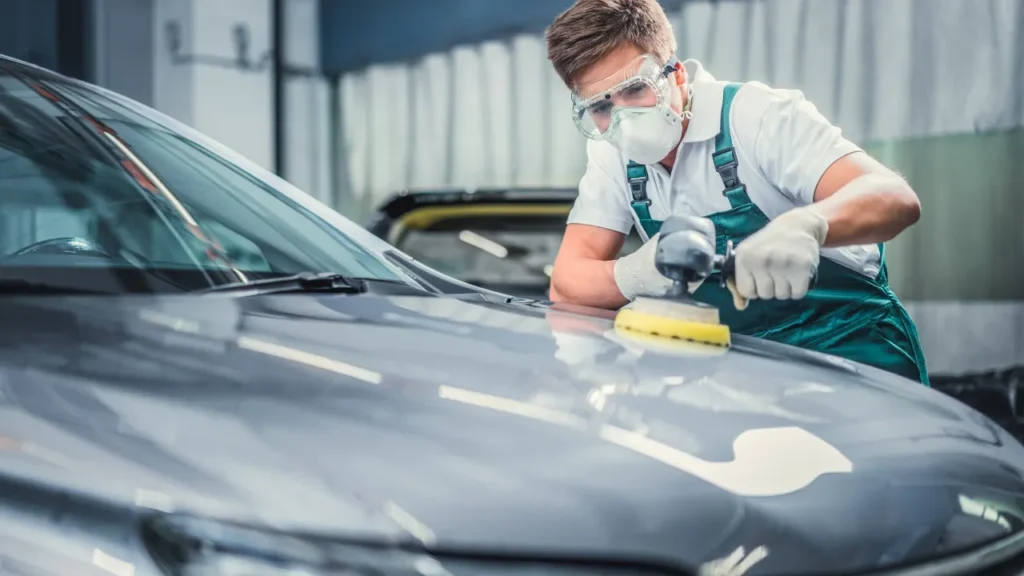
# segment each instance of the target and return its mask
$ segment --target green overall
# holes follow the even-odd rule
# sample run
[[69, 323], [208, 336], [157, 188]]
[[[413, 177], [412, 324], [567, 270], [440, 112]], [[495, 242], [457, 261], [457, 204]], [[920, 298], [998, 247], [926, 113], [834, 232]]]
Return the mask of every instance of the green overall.
[[[870, 278], [824, 257], [820, 259], [816, 285], [800, 300], [754, 299], [744, 311], [736, 311], [730, 292], [714, 279], [704, 282], [694, 294], [694, 298], [717, 307], [723, 321], [732, 331], [834, 355], [889, 371], [928, 385], [928, 377], [916, 327], [906, 311], [888, 285], [883, 245], [879, 244], [880, 270], [876, 278]], [[727, 239], [738, 244], [767, 225], [770, 219], [749, 199], [745, 185], [739, 181], [737, 155], [733, 147], [729, 120], [732, 101], [741, 84], [729, 84], [724, 89], [720, 132], [715, 140], [714, 165], [722, 178], [731, 209], [705, 216], [715, 224], [717, 253], [724, 254]], [[627, 167], [632, 208], [647, 237], [651, 239], [660, 229], [663, 222], [652, 219], [646, 188], [648, 178], [645, 166], [631, 161]]]

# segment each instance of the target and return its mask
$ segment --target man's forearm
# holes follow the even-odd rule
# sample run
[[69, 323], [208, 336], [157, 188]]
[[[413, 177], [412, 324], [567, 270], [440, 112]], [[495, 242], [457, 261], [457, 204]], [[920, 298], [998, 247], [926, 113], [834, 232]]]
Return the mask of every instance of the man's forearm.
[[824, 246], [829, 247], [879, 243], [891, 240], [918, 220], [920, 216], [920, 205], [916, 195], [907, 183], [900, 177], [881, 174], [865, 174], [854, 179], [830, 196], [813, 205], [815, 210], [827, 219], [829, 226]]
[[576, 258], [556, 263], [551, 286], [551, 299], [555, 302], [562, 302], [607, 309], [618, 309], [628, 302], [619, 290], [614, 277], [614, 269], [615, 261], [604, 261]]

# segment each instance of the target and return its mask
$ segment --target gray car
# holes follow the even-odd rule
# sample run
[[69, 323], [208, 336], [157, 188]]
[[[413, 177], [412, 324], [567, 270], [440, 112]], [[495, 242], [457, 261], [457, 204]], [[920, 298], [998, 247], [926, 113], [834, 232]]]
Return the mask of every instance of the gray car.
[[945, 395], [888, 373], [835, 358], [737, 335], [728, 350], [639, 337], [616, 331], [611, 312], [532, 301], [473, 286], [431, 269], [210, 139], [127, 98], [15, 61], [0, 58], [0, 324], [0, 570], [18, 575], [499, 575], [1018, 574], [1024, 566], [1024, 448], [990, 419]]

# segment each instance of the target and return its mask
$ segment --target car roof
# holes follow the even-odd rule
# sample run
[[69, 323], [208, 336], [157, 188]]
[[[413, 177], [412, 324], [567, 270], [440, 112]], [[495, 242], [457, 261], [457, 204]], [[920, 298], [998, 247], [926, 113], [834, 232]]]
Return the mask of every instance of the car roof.
[[0, 67], [13, 70], [19, 73], [39, 78], [51, 80], [57, 80], [65, 82], [84, 83], [83, 81], [68, 77], [50, 69], [25, 61], [2, 54], [0, 54]]
[[469, 207], [504, 206], [511, 212], [516, 212], [516, 206], [543, 206], [564, 208], [567, 212], [577, 197], [577, 190], [570, 188], [539, 188], [496, 188], [469, 190], [450, 189], [440, 190], [404, 191], [398, 192], [385, 199], [370, 215], [365, 227], [372, 233], [382, 238], [390, 237], [394, 225], [416, 212], [450, 208], [457, 210]]
[[443, 190], [403, 191], [395, 193], [378, 205], [376, 213], [393, 219], [398, 218], [413, 210], [429, 206], [471, 204], [511, 204], [519, 203], [542, 204], [569, 204], [576, 200], [577, 192], [576, 188], [494, 188], [490, 189], [464, 190], [455, 189]]

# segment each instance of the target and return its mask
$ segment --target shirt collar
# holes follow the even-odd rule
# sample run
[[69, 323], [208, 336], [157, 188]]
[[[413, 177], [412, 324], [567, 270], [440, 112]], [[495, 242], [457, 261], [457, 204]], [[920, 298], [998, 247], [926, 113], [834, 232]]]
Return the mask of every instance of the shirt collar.
[[718, 135], [720, 131], [720, 119], [723, 100], [723, 86], [696, 60], [690, 59], [683, 62], [692, 91], [693, 99], [692, 114], [683, 139], [683, 143], [706, 141]]

